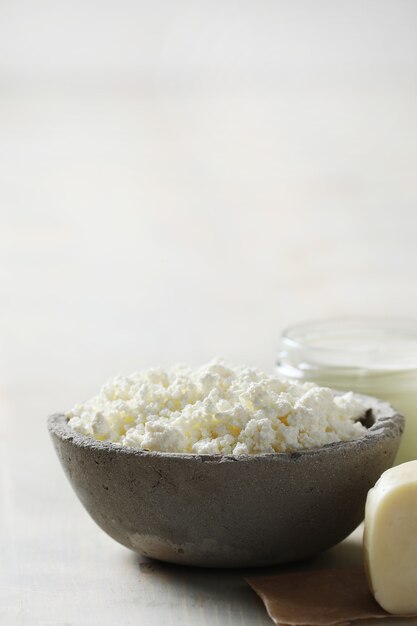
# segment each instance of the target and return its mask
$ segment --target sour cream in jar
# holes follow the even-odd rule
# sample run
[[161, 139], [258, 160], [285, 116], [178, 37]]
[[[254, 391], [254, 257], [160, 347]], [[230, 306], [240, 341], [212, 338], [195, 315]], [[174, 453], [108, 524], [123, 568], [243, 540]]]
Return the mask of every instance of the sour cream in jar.
[[304, 323], [286, 329], [282, 334], [277, 367], [280, 376], [301, 381], [311, 381], [323, 386], [327, 386], [340, 390], [349, 390], [374, 396], [386, 400], [406, 417], [406, 426], [401, 446], [397, 458], [397, 463], [417, 459], [417, 320], [386, 318], [339, 318]]

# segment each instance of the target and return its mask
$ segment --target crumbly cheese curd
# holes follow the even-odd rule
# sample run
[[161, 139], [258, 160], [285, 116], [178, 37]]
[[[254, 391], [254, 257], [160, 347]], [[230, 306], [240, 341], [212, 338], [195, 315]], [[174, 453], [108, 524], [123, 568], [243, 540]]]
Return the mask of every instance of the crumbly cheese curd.
[[83, 404], [78, 404], [66, 414], [70, 427], [82, 434], [100, 441], [112, 442], [122, 446], [154, 451], [203, 454], [242, 455], [292, 451], [360, 437], [367, 430], [358, 419], [368, 410], [365, 402], [350, 392], [338, 396], [328, 388], [318, 386], [313, 383], [303, 383], [284, 380], [252, 368], [231, 366], [218, 359], [195, 370], [179, 365], [169, 369], [153, 368], [124, 377], [118, 376], [106, 383], [97, 395]]

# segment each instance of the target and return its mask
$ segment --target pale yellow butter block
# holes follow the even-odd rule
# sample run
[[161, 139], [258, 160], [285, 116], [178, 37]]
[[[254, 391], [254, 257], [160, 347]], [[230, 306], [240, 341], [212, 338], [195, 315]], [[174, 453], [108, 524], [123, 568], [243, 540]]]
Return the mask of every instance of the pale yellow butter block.
[[370, 586], [376, 600], [382, 608], [391, 613], [402, 614], [417, 614], [417, 461], [410, 461], [385, 471], [376, 484], [368, 493], [365, 514], [364, 549], [365, 568]]

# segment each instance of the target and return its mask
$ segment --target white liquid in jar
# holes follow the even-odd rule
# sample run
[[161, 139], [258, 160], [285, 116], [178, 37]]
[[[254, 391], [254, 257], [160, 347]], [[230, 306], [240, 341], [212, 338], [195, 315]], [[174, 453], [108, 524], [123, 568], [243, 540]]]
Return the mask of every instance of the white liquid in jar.
[[375, 396], [387, 401], [406, 418], [406, 426], [396, 463], [417, 459], [417, 322], [404, 320], [340, 319], [340, 320], [316, 322], [291, 328], [283, 336], [278, 368], [279, 374], [287, 377], [307, 380], [342, 390], [350, 390]]

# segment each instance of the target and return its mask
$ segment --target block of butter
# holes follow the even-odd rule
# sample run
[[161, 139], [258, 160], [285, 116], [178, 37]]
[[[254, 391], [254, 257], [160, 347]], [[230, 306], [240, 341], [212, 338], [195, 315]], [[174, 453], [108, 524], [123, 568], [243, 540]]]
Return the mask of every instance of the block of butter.
[[398, 465], [384, 472], [376, 484], [368, 493], [365, 514], [364, 549], [365, 567], [370, 587], [377, 602], [389, 613], [410, 614], [417, 612], [417, 460]]

